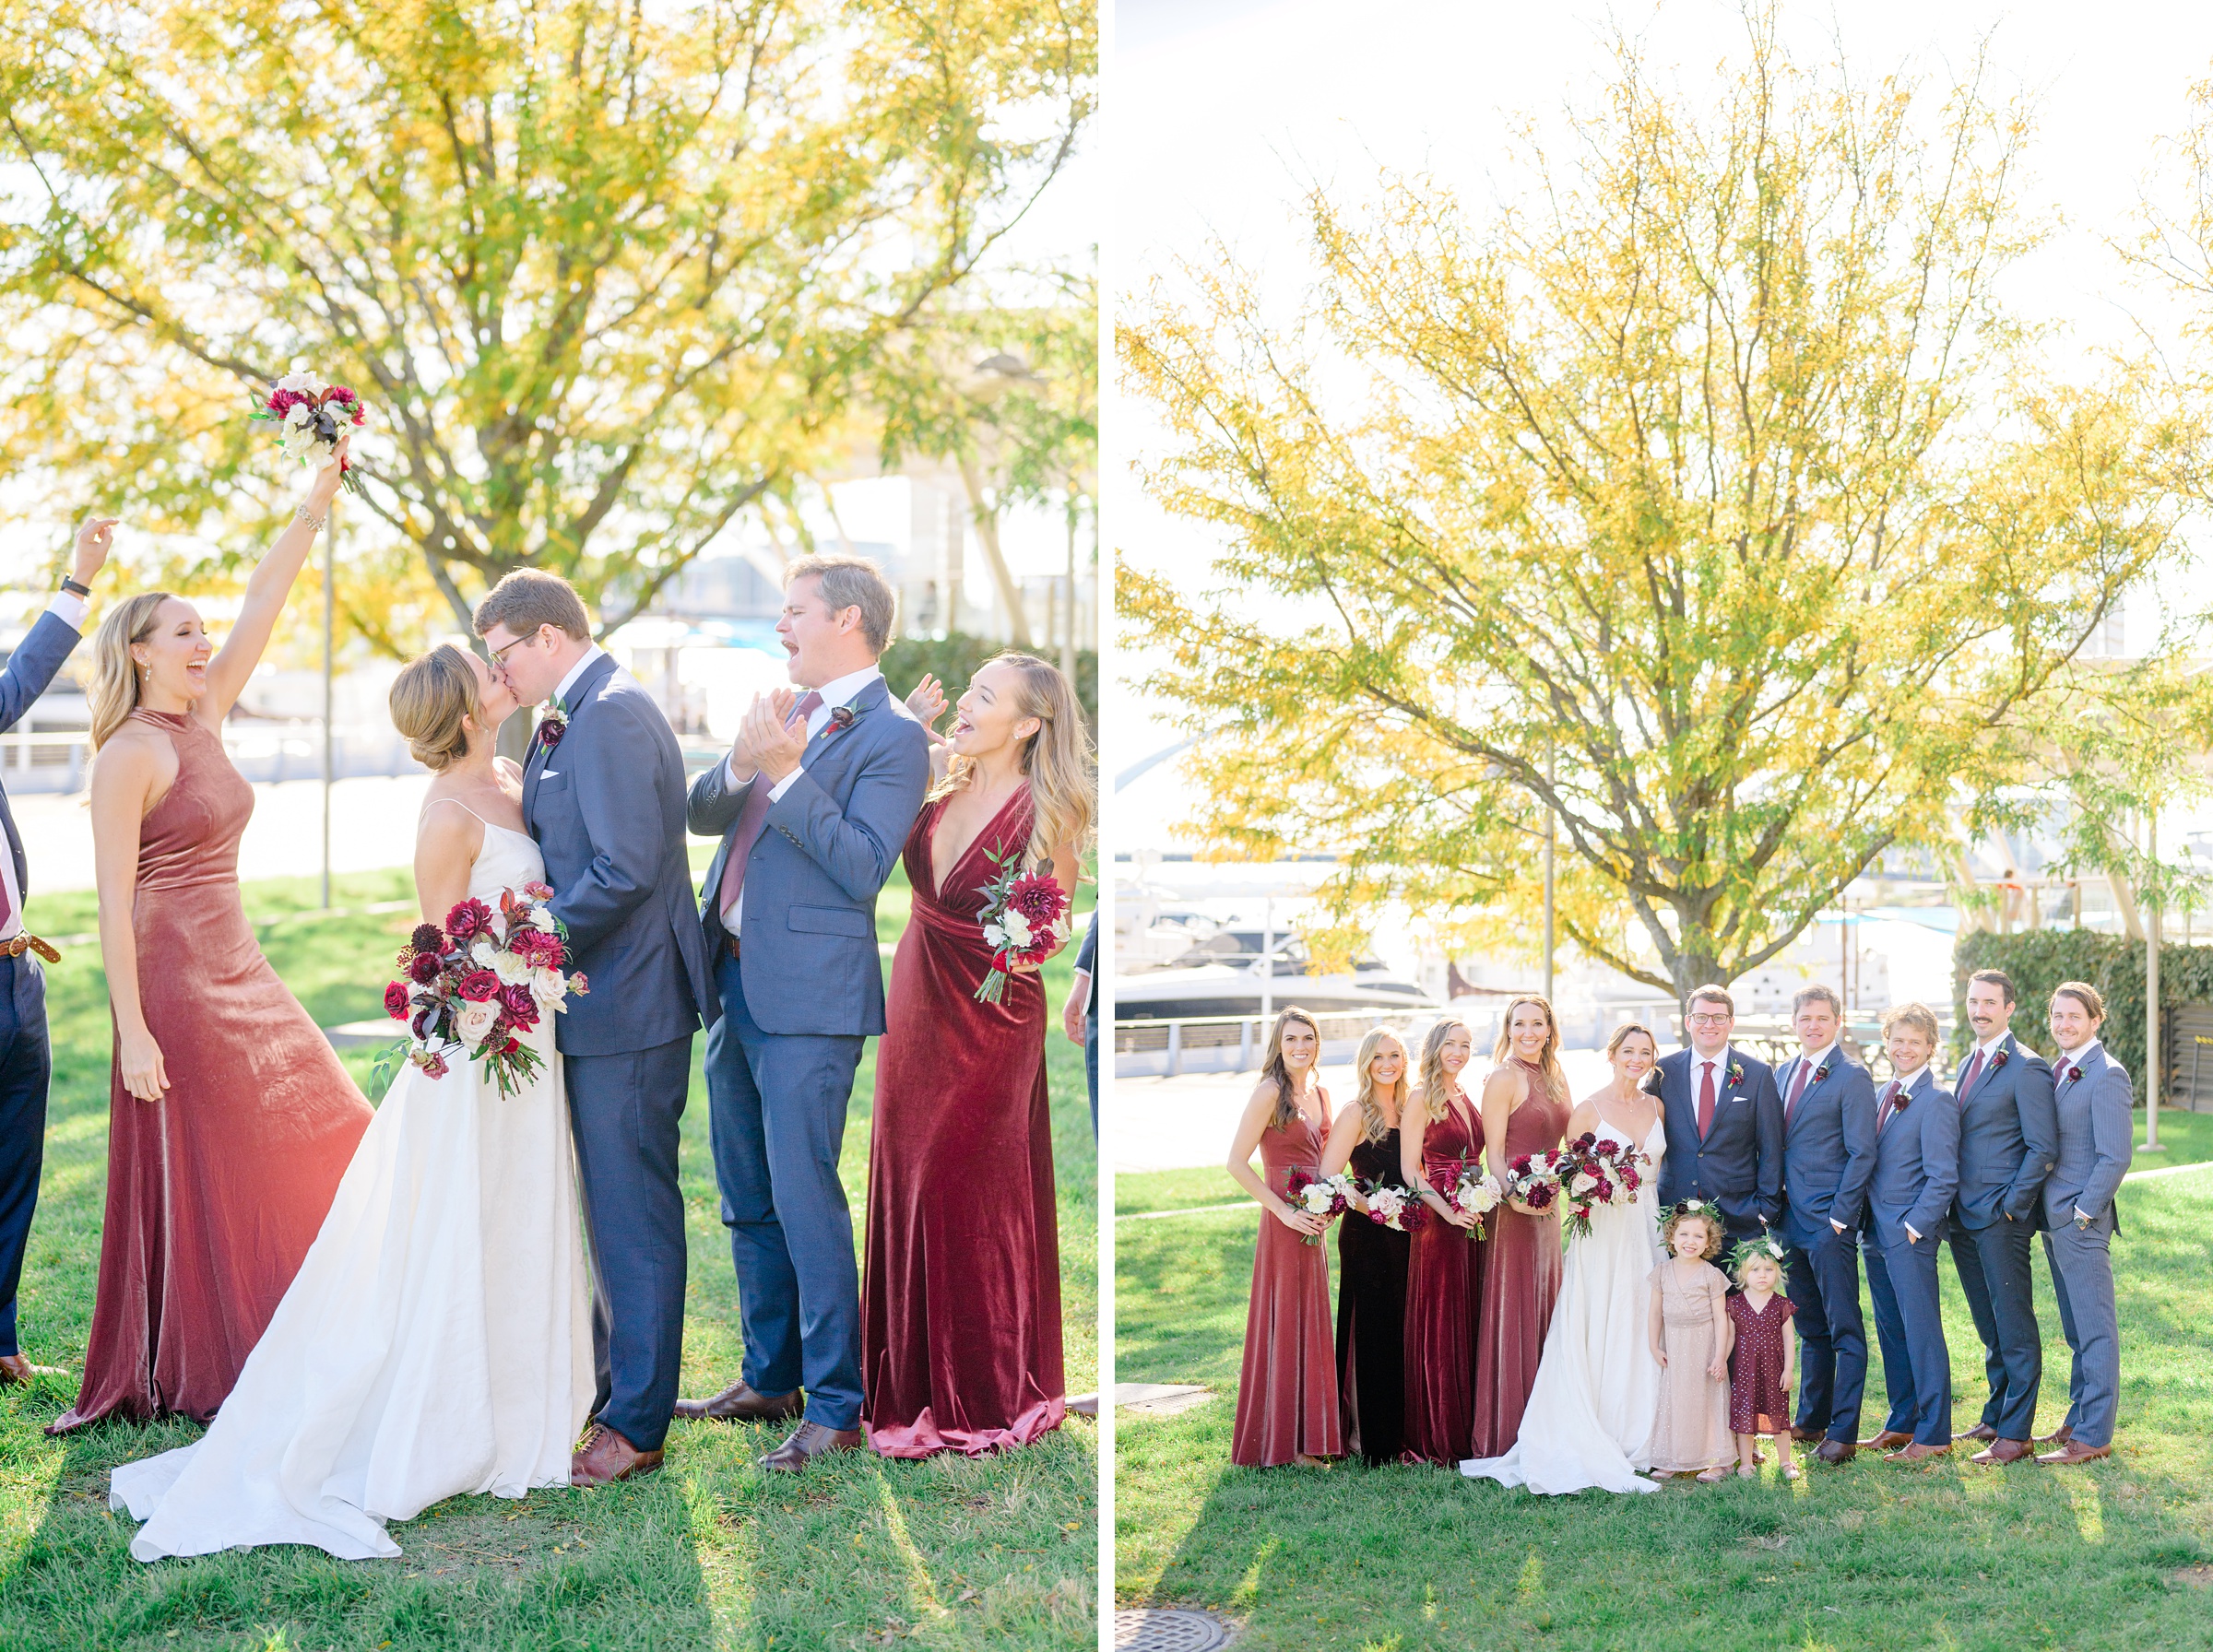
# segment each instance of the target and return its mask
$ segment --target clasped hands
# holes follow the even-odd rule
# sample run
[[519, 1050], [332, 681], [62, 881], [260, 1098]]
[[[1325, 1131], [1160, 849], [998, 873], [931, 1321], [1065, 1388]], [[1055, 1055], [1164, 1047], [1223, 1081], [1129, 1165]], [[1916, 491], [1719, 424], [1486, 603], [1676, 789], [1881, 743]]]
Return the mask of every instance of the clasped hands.
[[807, 741], [806, 724], [795, 714], [798, 696], [789, 689], [777, 689], [765, 695], [757, 695], [743, 718], [732, 747], [730, 764], [734, 777], [741, 784], [758, 774], [774, 786], [799, 768]]

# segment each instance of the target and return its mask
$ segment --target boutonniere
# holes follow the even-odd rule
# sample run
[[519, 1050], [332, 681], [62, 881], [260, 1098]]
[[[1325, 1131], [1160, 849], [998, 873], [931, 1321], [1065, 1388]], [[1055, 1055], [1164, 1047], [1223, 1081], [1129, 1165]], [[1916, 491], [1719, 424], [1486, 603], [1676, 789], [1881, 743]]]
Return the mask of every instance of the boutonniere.
[[1911, 1099], [1911, 1092], [1909, 1088], [1901, 1085], [1898, 1089], [1889, 1103], [1893, 1114], [1904, 1111]]
[[1824, 1080], [1830, 1075], [1831, 1067], [1828, 1061], [1825, 1061], [1815, 1069], [1812, 1078], [1812, 1081], [1817, 1083]]
[[833, 709], [822, 738], [828, 738], [853, 726], [861, 714], [850, 704], [837, 706]]
[[558, 745], [568, 725], [568, 712], [562, 698], [557, 694], [550, 700], [538, 724], [535, 738], [550, 752]]
[[2079, 1081], [2083, 1076], [2083, 1071], [2078, 1064], [2066, 1064], [2063, 1069], [2063, 1076], [2065, 1081], [2071, 1083]]
[[1733, 1060], [1727, 1070], [1726, 1077], [1727, 1083], [1732, 1086], [1741, 1085], [1745, 1080], [1745, 1073], [1741, 1062]]
[[1994, 1074], [2002, 1069], [2009, 1058], [2009, 1053], [2002, 1048], [1993, 1057], [1989, 1070]]

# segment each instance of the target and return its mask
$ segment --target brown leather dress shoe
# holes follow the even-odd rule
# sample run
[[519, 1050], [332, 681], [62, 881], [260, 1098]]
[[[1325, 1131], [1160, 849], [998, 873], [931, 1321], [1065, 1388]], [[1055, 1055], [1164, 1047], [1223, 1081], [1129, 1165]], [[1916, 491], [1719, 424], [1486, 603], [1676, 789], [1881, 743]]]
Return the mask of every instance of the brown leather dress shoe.
[[2111, 1456], [2111, 1446], [2088, 1446], [2070, 1438], [2061, 1449], [2037, 1457], [2036, 1461], [2041, 1465], [2057, 1467], [2076, 1466]]
[[1874, 1436], [1858, 1442], [1859, 1449], [1888, 1452], [1912, 1444], [1912, 1436], [1909, 1434], [1898, 1431], [1883, 1430]]
[[1956, 1439], [1988, 1443], [1996, 1441], [2001, 1437], [1991, 1424], [1978, 1423], [1974, 1428], [1956, 1436]]
[[1936, 1446], [1912, 1443], [1899, 1449], [1886, 1453], [1885, 1460], [1915, 1463], [1949, 1453], [1952, 1448], [1950, 1445]]
[[790, 1436], [759, 1460], [763, 1469], [791, 1473], [804, 1470], [814, 1457], [833, 1453], [860, 1449], [864, 1439], [858, 1429], [834, 1430], [814, 1422], [802, 1422]]
[[783, 1395], [762, 1395], [740, 1379], [705, 1400], [678, 1399], [673, 1415], [686, 1421], [730, 1421], [766, 1422], [784, 1421], [799, 1415], [803, 1409], [801, 1390], [796, 1389]]
[[1840, 1467], [1852, 1460], [1856, 1454], [1858, 1448], [1853, 1442], [1842, 1440], [1824, 1440], [1813, 1454], [1822, 1461], [1832, 1466]]
[[1999, 1438], [1970, 1458], [1972, 1462], [1987, 1466], [2009, 1463], [2034, 1456], [2034, 1448], [2029, 1442]]
[[0, 1357], [0, 1386], [20, 1384], [27, 1385], [40, 1375], [63, 1376], [67, 1374], [59, 1368], [34, 1364], [24, 1355], [19, 1352]]
[[1813, 1429], [1794, 1425], [1790, 1432], [1794, 1442], [1801, 1444], [1814, 1444], [1822, 1440], [1825, 1436], [1820, 1430]]
[[596, 1422], [588, 1426], [582, 1445], [573, 1453], [570, 1483], [575, 1487], [598, 1486], [653, 1472], [663, 1465], [663, 1450], [638, 1451], [621, 1434]]
[[2063, 1446], [2072, 1442], [2071, 1425], [2063, 1423], [2050, 1434], [2037, 1437], [2031, 1442], [2038, 1446]]

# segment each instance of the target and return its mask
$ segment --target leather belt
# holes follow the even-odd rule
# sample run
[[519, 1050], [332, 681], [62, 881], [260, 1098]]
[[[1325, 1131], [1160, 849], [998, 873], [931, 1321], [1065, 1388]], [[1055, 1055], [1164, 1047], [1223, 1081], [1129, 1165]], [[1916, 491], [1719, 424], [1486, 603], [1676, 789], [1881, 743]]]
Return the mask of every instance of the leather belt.
[[739, 960], [740, 948], [740, 938], [737, 934], [726, 932], [726, 941], [728, 956], [734, 961]]
[[49, 943], [25, 931], [0, 943], [0, 957], [18, 958], [27, 950], [34, 951], [47, 962], [58, 962], [60, 955], [57, 950]]

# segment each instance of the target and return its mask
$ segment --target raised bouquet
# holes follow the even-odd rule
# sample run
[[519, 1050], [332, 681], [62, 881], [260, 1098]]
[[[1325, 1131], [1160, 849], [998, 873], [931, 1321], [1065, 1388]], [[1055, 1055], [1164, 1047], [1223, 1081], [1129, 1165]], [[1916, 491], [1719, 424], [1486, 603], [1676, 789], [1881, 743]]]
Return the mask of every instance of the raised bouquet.
[[1639, 1148], [1587, 1132], [1564, 1147], [1559, 1171], [1559, 1185], [1567, 1204], [1562, 1221], [1568, 1234], [1579, 1238], [1589, 1234], [1594, 1207], [1633, 1201], [1639, 1187], [1646, 1157]]
[[1554, 1208], [1560, 1197], [1563, 1169], [1568, 1158], [1564, 1149], [1554, 1148], [1538, 1153], [1521, 1155], [1509, 1162], [1502, 1190], [1505, 1199], [1517, 1202], [1530, 1212], [1540, 1214]]
[[979, 1002], [1000, 1003], [1010, 974], [1017, 966], [1039, 963], [1067, 942], [1071, 933], [1069, 896], [1048, 872], [1022, 875], [1020, 851], [1009, 850], [1003, 858], [987, 850], [987, 857], [996, 868], [995, 875], [978, 891], [985, 903], [978, 914], [985, 942], [995, 950], [990, 967], [973, 997]]
[[[1294, 1168], [1286, 1178], [1286, 1196], [1292, 1204], [1305, 1213], [1326, 1218], [1336, 1216], [1350, 1209], [1354, 1184], [1342, 1174], [1326, 1177], [1320, 1177], [1302, 1168]], [[1320, 1245], [1321, 1235], [1309, 1233], [1301, 1235], [1305, 1245]]]
[[1355, 1183], [1365, 1205], [1365, 1213], [1371, 1221], [1392, 1230], [1410, 1233], [1419, 1229], [1429, 1218], [1429, 1206], [1415, 1194], [1398, 1185], [1379, 1179], [1373, 1184]]
[[444, 928], [429, 923], [417, 925], [396, 961], [405, 979], [389, 984], [385, 998], [387, 1013], [408, 1026], [408, 1060], [435, 1080], [450, 1071], [447, 1056], [456, 1051], [480, 1063], [484, 1078], [507, 1097], [537, 1076], [544, 1059], [520, 1040], [546, 1015], [564, 1011], [566, 996], [589, 990], [583, 974], [563, 974], [567, 959], [565, 932], [550, 909], [550, 887], [535, 882], [501, 892], [497, 911], [472, 897], [451, 908]]
[[1455, 1210], [1474, 1219], [1472, 1226], [1462, 1230], [1472, 1241], [1485, 1237], [1485, 1219], [1500, 1201], [1500, 1191], [1492, 1178], [1483, 1173], [1474, 1160], [1464, 1156], [1453, 1162], [1440, 1165], [1431, 1171], [1432, 1185], [1443, 1199]]
[[365, 422], [366, 411], [357, 393], [346, 386], [326, 384], [313, 372], [294, 372], [278, 381], [266, 401], [251, 417], [254, 419], [278, 423], [281, 432], [281, 445], [287, 455], [320, 469], [334, 462], [341, 465], [341, 485], [351, 491], [359, 491], [349, 459], [337, 459], [337, 449], [343, 437]]

